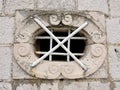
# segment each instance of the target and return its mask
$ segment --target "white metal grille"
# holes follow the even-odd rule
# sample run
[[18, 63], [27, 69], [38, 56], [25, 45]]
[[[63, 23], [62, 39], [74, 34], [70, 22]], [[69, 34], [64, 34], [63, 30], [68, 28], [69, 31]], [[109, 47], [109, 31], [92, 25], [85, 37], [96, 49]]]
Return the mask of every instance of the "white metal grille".
[[[73, 59], [74, 60], [82, 67], [84, 71], [87, 71], [89, 69], [86, 67], [87, 66], [83, 64], [68, 48], [65, 48], [67, 47], [63, 44], [70, 39], [72, 37], [79, 32], [88, 25], [88, 22], [87, 21], [85, 22], [79, 27], [66, 37], [61, 41], [45, 26], [41, 21], [40, 17], [38, 15], [34, 15], [34, 20], [39, 26], [43, 28], [43, 30], [45, 30], [58, 44], [52, 48], [52, 49], [47, 52], [41, 57], [35, 61], [29, 66], [33, 67], [36, 66], [38, 64], [48, 56], [51, 54], [52, 55], [51, 53], [55, 51], [55, 50], [61, 46]], [[70, 46], [69, 44], [68, 46]]]
[[[35, 39], [39, 41], [37, 42], [41, 42], [42, 39], [44, 43], [45, 39], [46, 40], [50, 40], [47, 42], [45, 42], [44, 45], [41, 45], [45, 47], [47, 44], [48, 47], [47, 48], [49, 47], [49, 50], [50, 50], [54, 47], [53, 42], [54, 41], [52, 37], [47, 35], [38, 35], [40, 36], [36, 36]], [[66, 45], [65, 45], [68, 49], [68, 51], [69, 49], [72, 53], [71, 48], [72, 45], [70, 44], [75, 44], [70, 42], [73, 40], [77, 40], [77, 42], [81, 44], [81, 43], [84, 43], [85, 45], [85, 41], [87, 38], [86, 37], [82, 35], [82, 36], [78, 34], [74, 36], [67, 40], [69, 41], [65, 42], [68, 44]], [[70, 62], [72, 58], [70, 58], [70, 56], [68, 52], [58, 51], [59, 52], [53, 51], [55, 52], [50, 53], [46, 59], [48, 59], [50, 61], [54, 60], [53, 57], [56, 56], [64, 56], [65, 57], [63, 61], [65, 60], [69, 62], [69, 60]], [[83, 49], [84, 51], [85, 46], [81, 46], [81, 45], [78, 47], [78, 51], [80, 47], [81, 49], [82, 47], [82, 51], [81, 52], [77, 52], [76, 50], [75, 54], [73, 51], [73, 55], [74, 55], [79, 58], [83, 56], [84, 54]], [[62, 33], [60, 32], [57, 33], [60, 35], [56, 36], [59, 40], [62, 40], [66, 38], [66, 35], [62, 35], [63, 33], [62, 31]], [[39, 55], [39, 56], [43, 55], [49, 51], [47, 49], [45, 51], [41, 51], [41, 49], [35, 52], [35, 53]], [[72, 30], [67, 30], [67, 32], [64, 32], [67, 33], [67, 36], [71, 34]], [[61, 59], [61, 57], [60, 57], [57, 59], [56, 60], [60, 61]], [[55, 35], [57, 34], [54, 34], [53, 30], [49, 30]], [[73, 48], [77, 50], [76, 47], [72, 47]], [[74, 46], [78, 46], [76, 45], [75, 45]]]

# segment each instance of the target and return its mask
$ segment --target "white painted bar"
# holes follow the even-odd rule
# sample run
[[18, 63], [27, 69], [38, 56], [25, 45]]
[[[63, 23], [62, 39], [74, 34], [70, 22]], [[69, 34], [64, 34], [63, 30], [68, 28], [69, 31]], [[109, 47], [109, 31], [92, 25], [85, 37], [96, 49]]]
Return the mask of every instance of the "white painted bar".
[[43, 24], [42, 23], [40, 20], [41, 19], [37, 16], [35, 16], [34, 21], [44, 29], [48, 34], [54, 38], [54, 39], [58, 44], [53, 48], [45, 54], [43, 56], [32, 63], [31, 66], [32, 67], [36, 66], [40, 61], [47, 57], [50, 53], [54, 51], [60, 46], [67, 52], [68, 52], [73, 59], [82, 67], [83, 70], [84, 68], [84, 71], [87, 71], [88, 68], [78, 59], [62, 44], [64, 43], [73, 36], [81, 30], [88, 25], [88, 22], [86, 22], [83, 24], [78, 28], [74, 31], [61, 42], [60, 43], [59, 39], [54, 36], [55, 35], [51, 33], [47, 27]]

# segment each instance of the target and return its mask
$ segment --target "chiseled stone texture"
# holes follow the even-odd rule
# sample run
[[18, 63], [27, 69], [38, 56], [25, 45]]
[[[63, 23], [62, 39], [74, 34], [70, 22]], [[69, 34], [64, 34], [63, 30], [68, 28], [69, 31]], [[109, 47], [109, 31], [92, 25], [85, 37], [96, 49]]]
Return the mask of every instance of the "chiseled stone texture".
[[118, 16], [120, 16], [120, 0], [109, 0], [110, 2], [110, 12], [113, 17]]
[[11, 15], [15, 13], [15, 10], [22, 9], [33, 9], [34, 7], [34, 0], [6, 0], [5, 7], [5, 13]]
[[107, 29], [107, 35], [108, 37], [107, 38], [109, 43], [116, 44], [114, 43], [119, 43], [120, 41], [120, 18], [111, 18], [113, 19], [108, 19], [106, 20], [107, 24], [106, 23], [107, 27], [106, 25]]
[[88, 90], [88, 82], [76, 82], [74, 81], [70, 83], [68, 84], [69, 83], [65, 83], [62, 90]]
[[98, 11], [102, 12], [106, 14], [108, 14], [108, 7], [107, 0], [78, 0], [78, 10], [82, 10], [93, 11]]
[[2, 9], [3, 5], [2, 7], [3, 3], [3, 0], [0, 0], [0, 13], [2, 13]]
[[14, 30], [14, 18], [12, 17], [0, 17], [0, 44], [4, 44], [13, 43], [13, 39], [14, 35], [13, 36]]
[[[41, 80], [41, 85], [40, 85], [38, 90], [59, 90], [58, 83], [59, 85], [59, 80], [43, 80], [42, 82]], [[61, 83], [60, 86], [62, 85]]]
[[92, 79], [97, 78], [108, 78], [107, 67], [106, 59], [104, 63], [95, 73], [91, 74], [89, 77], [86, 78], [94, 78]]
[[21, 69], [20, 67], [17, 63], [17, 61], [16, 63], [14, 59], [13, 62], [13, 68], [12, 66], [13, 72], [13, 79], [33, 79], [33, 77], [32, 77], [24, 71], [23, 71], [22, 67]]
[[37, 85], [35, 84], [21, 84], [15, 88], [17, 89], [15, 90], [38, 90], [37, 87]]
[[111, 79], [116, 80], [120, 80], [120, 47], [118, 46], [111, 46], [113, 45], [109, 46], [109, 53], [108, 51], [109, 57], [108, 55], [109, 59], [109, 66]]
[[104, 82], [95, 81], [93, 82], [89, 82], [89, 90], [110, 90], [110, 83]]
[[12, 87], [10, 83], [0, 82], [0, 90], [12, 90]]
[[0, 79], [10, 79], [11, 75], [11, 70], [12, 56], [12, 52], [10, 47], [0, 47]]
[[38, 8], [42, 10], [74, 10], [76, 5], [75, 2], [75, 0], [68, 0], [70, 1], [66, 0], [53, 0], [55, 1], [51, 0], [38, 0]]
[[52, 81], [48, 80], [43, 80], [45, 81], [41, 81], [41, 85], [39, 86], [39, 90], [88, 90], [88, 82], [83, 82], [72, 80], [65, 80], [61, 81], [57, 80], [50, 80]]
[[114, 90], [120, 90], [120, 82], [114, 82], [114, 88], [113, 86]]

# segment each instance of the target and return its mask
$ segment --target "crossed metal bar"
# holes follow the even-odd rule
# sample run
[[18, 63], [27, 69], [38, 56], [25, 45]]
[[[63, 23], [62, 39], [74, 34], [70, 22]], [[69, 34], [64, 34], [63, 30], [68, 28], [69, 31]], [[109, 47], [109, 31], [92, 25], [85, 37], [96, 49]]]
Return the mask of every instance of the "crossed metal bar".
[[87, 71], [88, 69], [74, 54], [72, 54], [72, 52], [65, 47], [67, 46], [64, 46], [64, 43], [69, 39], [75, 35], [77, 33], [88, 25], [88, 22], [86, 22], [83, 24], [69, 35], [61, 41], [45, 26], [40, 20], [39, 16], [35, 15], [33, 18], [35, 22], [47, 32], [58, 44], [55, 46], [40, 58], [33, 62], [30, 66], [33, 67], [37, 65], [39, 62], [40, 64], [40, 61], [44, 60], [48, 55], [54, 51], [59, 47], [61, 46], [75, 61], [79, 64], [84, 71]]

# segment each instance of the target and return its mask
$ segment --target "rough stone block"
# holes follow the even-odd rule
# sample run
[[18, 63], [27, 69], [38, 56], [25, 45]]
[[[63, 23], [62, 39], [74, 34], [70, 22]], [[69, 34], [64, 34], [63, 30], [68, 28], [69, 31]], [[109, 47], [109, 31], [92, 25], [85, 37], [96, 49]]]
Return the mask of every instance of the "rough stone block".
[[35, 84], [21, 84], [15, 88], [17, 89], [15, 90], [38, 90], [37, 87], [37, 85]]
[[89, 90], [110, 90], [110, 86], [109, 88], [110, 84], [106, 82], [93, 81], [95, 82], [89, 82]]
[[10, 83], [0, 82], [0, 90], [12, 90], [12, 87]]
[[108, 42], [113, 44], [118, 43], [120, 42], [120, 34], [119, 36], [120, 32], [120, 18], [113, 18], [111, 19], [107, 19], [107, 25], [106, 23], [107, 27], [107, 37], [108, 35], [107, 39], [108, 37]]
[[109, 55], [108, 58], [109, 56], [109, 63], [110, 67], [109, 65], [110, 72], [110, 75], [113, 80], [120, 80], [120, 47], [116, 46], [109, 46], [109, 53], [108, 51]]
[[110, 12], [113, 17], [118, 16], [120, 16], [120, 0], [110, 0]]
[[0, 0], [0, 13], [2, 13], [2, 10], [3, 0]]
[[67, 85], [65, 83], [63, 89], [61, 90], [88, 90], [88, 83], [86, 82], [71, 82], [71, 83]]
[[75, 0], [68, 0], [70, 1], [66, 0], [53, 0], [55, 1], [51, 0], [38, 0], [38, 8], [44, 10], [74, 10], [76, 5], [75, 4]]
[[114, 82], [114, 88], [113, 86], [114, 90], [120, 90], [120, 82]]
[[83, 82], [72, 80], [62, 80], [64, 81], [54, 80], [51, 81], [47, 80], [43, 80], [45, 81], [41, 81], [41, 84], [39, 90], [88, 90], [88, 82]]
[[[42, 81], [41, 80], [41, 85], [40, 85], [38, 90], [59, 90], [58, 83], [59, 85], [59, 80], [54, 80], [52, 81], [46, 80]], [[61, 83], [60, 87], [62, 85]]]
[[11, 75], [11, 68], [12, 56], [12, 52], [10, 48], [11, 47], [0, 47], [0, 79], [10, 79]]
[[0, 44], [4, 44], [13, 43], [13, 39], [14, 35], [13, 37], [14, 29], [14, 19], [11, 17], [0, 17]]
[[108, 7], [107, 0], [78, 0], [78, 10], [85, 10], [94, 11], [98, 11], [102, 12], [106, 14], [108, 14]]
[[5, 12], [6, 14], [10, 14], [11, 15], [15, 13], [15, 10], [20, 9], [33, 9], [34, 7], [34, 0], [6, 0], [5, 7]]

